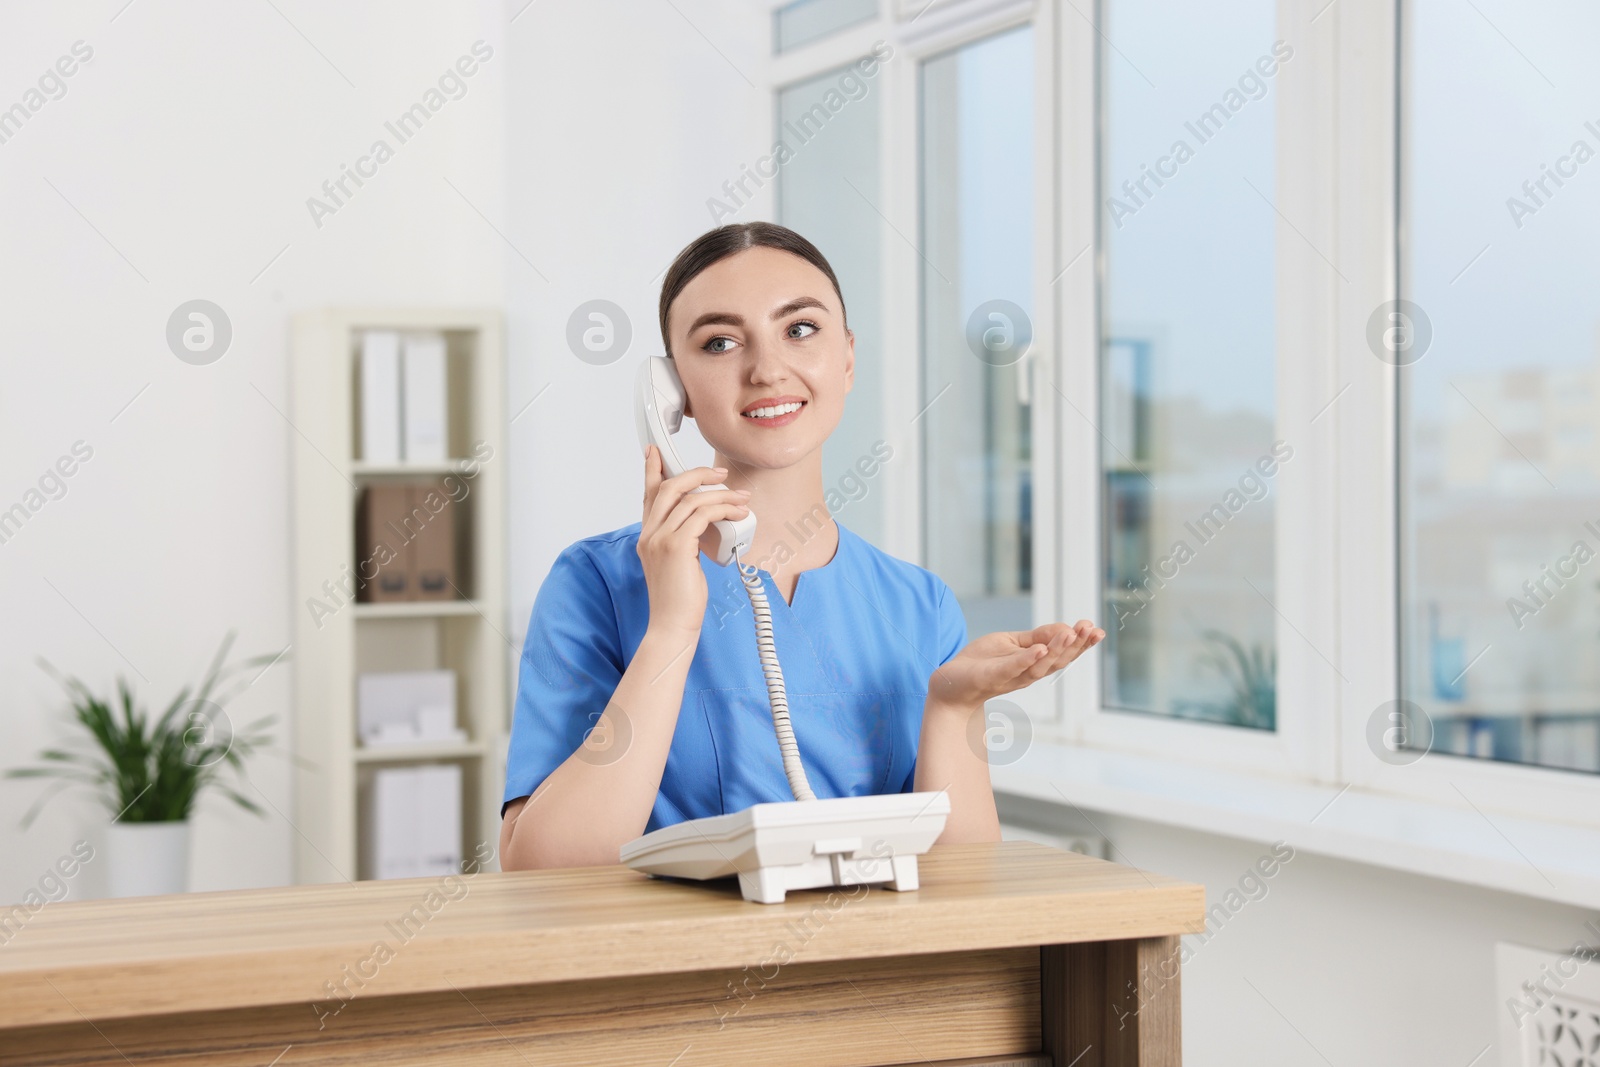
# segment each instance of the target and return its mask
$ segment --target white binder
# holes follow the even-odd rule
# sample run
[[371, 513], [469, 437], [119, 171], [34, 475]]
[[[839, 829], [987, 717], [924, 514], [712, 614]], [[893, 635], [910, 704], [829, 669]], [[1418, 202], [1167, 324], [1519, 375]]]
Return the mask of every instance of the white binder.
[[462, 770], [459, 764], [447, 763], [410, 765], [375, 769], [369, 787], [366, 822], [363, 828], [362, 848], [367, 876], [377, 879], [435, 877], [461, 873], [462, 843]]
[[405, 336], [403, 357], [404, 458], [407, 463], [437, 463], [447, 460], [447, 412], [446, 341], [441, 333], [410, 333]]
[[396, 331], [368, 330], [363, 333], [360, 359], [361, 421], [361, 459], [367, 463], [390, 464], [398, 463], [402, 460], [400, 338]]

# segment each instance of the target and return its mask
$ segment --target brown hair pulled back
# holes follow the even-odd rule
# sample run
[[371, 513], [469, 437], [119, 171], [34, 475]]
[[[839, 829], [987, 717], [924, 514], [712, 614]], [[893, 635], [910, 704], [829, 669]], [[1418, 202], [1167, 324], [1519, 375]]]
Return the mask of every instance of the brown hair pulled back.
[[755, 221], [725, 225], [702, 234], [681, 251], [664, 276], [659, 305], [659, 323], [666, 354], [672, 355], [668, 326], [668, 313], [673, 302], [692, 279], [715, 263], [737, 253], [756, 246], [772, 248], [796, 255], [816, 267], [828, 278], [840, 300], [841, 317], [848, 327], [842, 294], [836, 275], [827, 260], [811, 242], [793, 230], [772, 222]]

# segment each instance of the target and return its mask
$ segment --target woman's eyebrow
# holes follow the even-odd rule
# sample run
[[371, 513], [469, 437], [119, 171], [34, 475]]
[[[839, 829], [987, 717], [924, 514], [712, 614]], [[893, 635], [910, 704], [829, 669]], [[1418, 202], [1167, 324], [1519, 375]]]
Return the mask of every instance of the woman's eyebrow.
[[770, 319], [777, 320], [804, 308], [814, 307], [824, 311], [829, 310], [825, 304], [816, 298], [805, 296], [801, 296], [774, 310], [771, 314]]
[[[688, 329], [690, 334], [706, 325], [722, 325], [745, 326], [744, 317], [732, 312], [716, 311], [706, 313], [697, 318]], [[775, 309], [768, 318], [777, 320], [804, 308], [814, 307], [825, 311], [829, 310], [826, 304], [815, 298], [807, 296], [800, 296]]]

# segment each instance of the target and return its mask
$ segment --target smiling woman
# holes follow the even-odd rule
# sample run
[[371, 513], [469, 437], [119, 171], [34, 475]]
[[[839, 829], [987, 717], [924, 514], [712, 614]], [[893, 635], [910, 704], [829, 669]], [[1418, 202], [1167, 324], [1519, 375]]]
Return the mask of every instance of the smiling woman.
[[[741, 576], [712, 560], [716, 522], [761, 516], [744, 558], [775, 563], [772, 570], [746, 568], [747, 580], [769, 594], [773, 643], [783, 657], [793, 732], [816, 798], [946, 790], [952, 805], [940, 842], [996, 841], [999, 833], [983, 737], [982, 703], [1061, 669], [1105, 635], [1087, 620], [967, 640], [966, 623], [954, 596], [938, 576], [879, 550], [834, 520], [822, 474], [822, 447], [837, 426], [854, 379], [855, 345], [836, 276], [818, 249], [791, 229], [760, 222], [720, 227], [687, 246], [665, 275], [660, 305], [662, 337], [686, 393], [685, 411], [714, 450], [714, 464], [668, 477], [658, 449], [645, 450], [642, 522], [578, 541], [559, 555], [537, 596], [522, 658], [504, 794], [501, 858], [504, 869], [616, 864], [622, 844], [660, 827], [791, 798], [752, 627], [724, 626], [719, 607], [738, 594]], [[795, 527], [811, 531], [792, 551], [776, 549]]]

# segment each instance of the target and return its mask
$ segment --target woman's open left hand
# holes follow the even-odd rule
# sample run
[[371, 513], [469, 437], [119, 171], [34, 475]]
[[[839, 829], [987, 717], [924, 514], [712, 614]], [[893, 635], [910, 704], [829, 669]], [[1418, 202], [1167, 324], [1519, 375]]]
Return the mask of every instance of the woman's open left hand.
[[964, 706], [972, 706], [1024, 687], [1065, 667], [1105, 637], [1105, 632], [1084, 618], [1073, 625], [1062, 623], [1045, 624], [1030, 631], [998, 631], [974, 640], [932, 674], [929, 685], [929, 698], [942, 703]]

